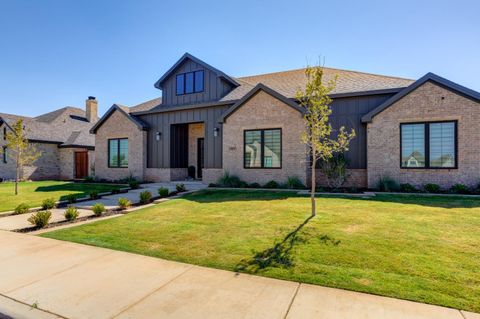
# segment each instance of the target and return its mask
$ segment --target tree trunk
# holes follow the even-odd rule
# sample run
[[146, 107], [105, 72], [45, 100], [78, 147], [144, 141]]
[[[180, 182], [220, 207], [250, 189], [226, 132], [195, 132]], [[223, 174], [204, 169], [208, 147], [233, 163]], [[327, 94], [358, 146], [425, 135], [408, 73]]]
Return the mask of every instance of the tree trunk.
[[19, 173], [19, 169], [17, 164], [16, 168], [15, 177], [15, 195], [18, 195], [18, 185]]
[[311, 215], [312, 217], [316, 215], [316, 204], [315, 200], [316, 182], [316, 159], [313, 150], [312, 153], [312, 162], [313, 160], [311, 167]]

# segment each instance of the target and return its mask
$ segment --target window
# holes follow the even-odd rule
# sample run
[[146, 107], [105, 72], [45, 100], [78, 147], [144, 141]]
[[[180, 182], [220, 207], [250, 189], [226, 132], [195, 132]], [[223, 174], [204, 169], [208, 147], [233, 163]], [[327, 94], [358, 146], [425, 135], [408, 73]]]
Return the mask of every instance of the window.
[[179, 74], [176, 77], [176, 95], [181, 95], [195, 93], [199, 93], [204, 91], [204, 70], [198, 71]]
[[457, 141], [456, 132], [457, 121], [451, 121], [449, 122], [433, 122], [421, 123], [401, 124], [401, 168], [457, 168], [456, 151], [456, 145]]
[[128, 139], [124, 138], [122, 139], [110, 139], [108, 147], [109, 147], [108, 152], [108, 166], [114, 168], [128, 168]]
[[3, 129], [3, 139], [6, 140], [7, 138], [7, 130], [6, 125]]
[[3, 163], [7, 164], [5, 163], [7, 163], [7, 158], [8, 156], [7, 151], [7, 147], [5, 146], [1, 149], [3, 149], [2, 152]]
[[281, 129], [267, 129], [265, 130], [248, 130], [244, 131], [244, 168], [281, 168]]

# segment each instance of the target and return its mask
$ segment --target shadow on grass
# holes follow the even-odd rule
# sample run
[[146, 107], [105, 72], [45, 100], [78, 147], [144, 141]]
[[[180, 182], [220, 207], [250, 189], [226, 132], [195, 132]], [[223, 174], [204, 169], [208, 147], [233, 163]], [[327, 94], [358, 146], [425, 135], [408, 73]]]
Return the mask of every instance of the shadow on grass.
[[[245, 271], [255, 273], [262, 269], [273, 267], [290, 268], [294, 266], [294, 259], [293, 250], [296, 245], [303, 244], [309, 240], [308, 235], [300, 233], [303, 228], [314, 216], [310, 216], [292, 231], [285, 236], [281, 241], [274, 244], [274, 246], [258, 252], [254, 252], [253, 256], [249, 259], [245, 259], [239, 262], [235, 267], [236, 272]], [[326, 235], [319, 236], [319, 240], [325, 244], [330, 244], [337, 245], [341, 242]]]
[[[63, 184], [46, 186], [40, 186], [35, 189], [35, 192], [69, 192], [75, 195], [76, 198], [80, 198], [88, 196], [92, 191], [100, 192], [108, 192], [119, 189], [123, 186], [119, 185], [97, 184], [80, 183], [67, 183]], [[59, 197], [58, 200], [67, 200], [69, 195], [67, 194]]]

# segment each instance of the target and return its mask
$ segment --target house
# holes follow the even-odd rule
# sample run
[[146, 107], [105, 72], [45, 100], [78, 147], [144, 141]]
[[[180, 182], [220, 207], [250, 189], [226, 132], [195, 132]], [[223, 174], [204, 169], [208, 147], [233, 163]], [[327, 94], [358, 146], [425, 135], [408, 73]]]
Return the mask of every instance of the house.
[[0, 167], [0, 179], [7, 180], [15, 178], [15, 161], [8, 155], [9, 151], [6, 147], [6, 138], [7, 132], [11, 131], [14, 123], [19, 119], [23, 120], [25, 134], [28, 140], [42, 154], [31, 166], [25, 167], [21, 175], [23, 179], [39, 180], [44, 179], [63, 179], [67, 180], [83, 178], [93, 173], [94, 162], [95, 136], [89, 132], [92, 127], [98, 120], [98, 103], [94, 97], [89, 97], [86, 101], [86, 106], [85, 110], [73, 107], [66, 107], [35, 117], [29, 117], [0, 113], [0, 152], [1, 156]]
[[[292, 175], [308, 184], [309, 171], [305, 145], [299, 141], [304, 127], [302, 110], [295, 98], [295, 93], [306, 84], [305, 69], [234, 78], [186, 52], [154, 85], [162, 91], [162, 98], [147, 102], [139, 109], [114, 105], [92, 128], [91, 133], [95, 134], [96, 155], [95, 170], [98, 178], [117, 179], [133, 175], [142, 180], [161, 181], [184, 180], [189, 173], [188, 166], [195, 167], [195, 177], [207, 183], [214, 182], [226, 171], [248, 182], [266, 183], [271, 180], [282, 182]], [[381, 177], [388, 176], [400, 182], [413, 184], [436, 183], [448, 188], [452, 183], [477, 184], [480, 179], [480, 140], [478, 136], [480, 125], [480, 94], [476, 92], [431, 73], [417, 80], [335, 69], [325, 68], [326, 81], [338, 75], [337, 87], [331, 92], [332, 108], [331, 122], [334, 130], [342, 126], [355, 129], [357, 136], [352, 142], [346, 157], [348, 164], [346, 187], [374, 187]], [[318, 173], [318, 183], [325, 184], [325, 178]]]

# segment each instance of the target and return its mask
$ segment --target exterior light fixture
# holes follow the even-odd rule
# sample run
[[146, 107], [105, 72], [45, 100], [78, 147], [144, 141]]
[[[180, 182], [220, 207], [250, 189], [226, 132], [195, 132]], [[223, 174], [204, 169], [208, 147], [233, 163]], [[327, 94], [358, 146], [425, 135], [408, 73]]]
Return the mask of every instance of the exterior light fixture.
[[214, 135], [214, 137], [217, 137], [218, 136], [219, 128], [217, 127], [215, 127], [213, 131]]
[[161, 132], [157, 131], [155, 134], [156, 141], [159, 141], [161, 136]]

